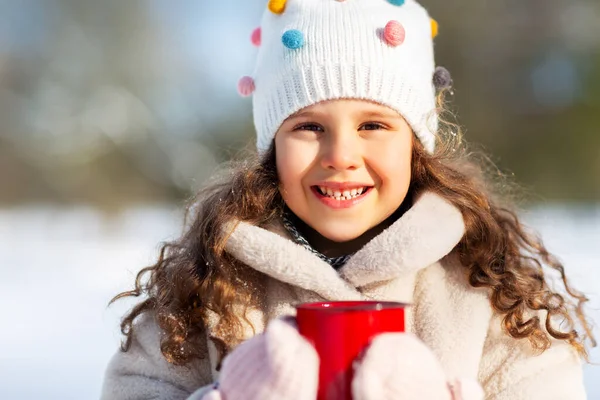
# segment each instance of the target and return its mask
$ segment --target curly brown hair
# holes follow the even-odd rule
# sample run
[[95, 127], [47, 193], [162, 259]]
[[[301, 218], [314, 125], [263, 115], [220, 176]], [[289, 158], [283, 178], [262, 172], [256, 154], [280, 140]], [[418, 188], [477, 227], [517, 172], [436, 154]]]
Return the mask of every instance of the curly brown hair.
[[[285, 206], [278, 188], [274, 144], [269, 151], [260, 158], [256, 156], [229, 166], [224, 175], [209, 184], [192, 199], [186, 209], [185, 230], [179, 239], [163, 244], [156, 264], [142, 269], [137, 276], [134, 289], [117, 295], [111, 301], [130, 296], [146, 296], [122, 319], [121, 330], [125, 337], [121, 350], [127, 351], [131, 343], [136, 317], [151, 311], [164, 334], [160, 350], [168, 361], [177, 365], [184, 365], [195, 359], [207, 357], [205, 342], [210, 314], [220, 316], [210, 340], [217, 346], [220, 361], [240, 341], [248, 307], [260, 307], [264, 276], [239, 261], [224, 250], [227, 237], [221, 229], [226, 223], [237, 220], [265, 227], [281, 217]], [[549, 347], [552, 338], [567, 341], [587, 361], [586, 341], [595, 346], [590, 324], [583, 312], [586, 297], [572, 288], [558, 259], [549, 253], [543, 243], [520, 222], [506, 195], [500, 196], [497, 188], [507, 189], [506, 180], [489, 179], [491, 175], [499, 176], [498, 172], [488, 160], [468, 151], [462, 139], [457, 125], [443, 121], [439, 143], [433, 155], [427, 153], [417, 140], [414, 145], [411, 184], [405, 201], [410, 202], [419, 192], [430, 191], [439, 194], [462, 211], [467, 232], [452, 252], [460, 258], [471, 286], [489, 288], [491, 307], [503, 317], [503, 326], [509, 335], [518, 339], [527, 338], [535, 349], [543, 351]], [[565, 290], [561, 293], [552, 289], [549, 276], [550, 271], [558, 272]], [[447, 110], [442, 92], [437, 98], [441, 110]], [[236, 305], [245, 305], [241, 313]]]

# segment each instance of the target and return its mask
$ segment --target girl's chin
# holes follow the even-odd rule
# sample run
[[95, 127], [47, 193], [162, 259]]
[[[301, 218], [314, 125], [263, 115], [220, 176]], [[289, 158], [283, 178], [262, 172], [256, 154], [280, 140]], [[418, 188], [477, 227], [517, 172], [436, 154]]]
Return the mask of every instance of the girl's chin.
[[351, 241], [356, 239], [363, 235], [367, 230], [351, 230], [343, 229], [337, 228], [339, 229], [318, 229], [319, 234], [328, 240], [335, 242], [342, 243]]

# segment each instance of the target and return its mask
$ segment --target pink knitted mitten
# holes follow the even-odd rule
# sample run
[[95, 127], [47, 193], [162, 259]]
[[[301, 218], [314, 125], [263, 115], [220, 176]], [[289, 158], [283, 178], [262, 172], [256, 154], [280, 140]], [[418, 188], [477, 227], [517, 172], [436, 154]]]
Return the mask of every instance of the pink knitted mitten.
[[282, 320], [275, 320], [270, 323], [265, 332], [243, 343], [224, 359], [220, 374], [218, 390], [213, 390], [205, 395], [201, 400], [315, 400], [317, 392], [319, 361], [318, 356], [312, 345], [303, 338], [291, 324]]
[[401, 333], [380, 334], [374, 339], [364, 356], [356, 365], [355, 374], [352, 386], [354, 400], [392, 400], [396, 399], [411, 400], [483, 400], [484, 394], [478, 383], [470, 380], [460, 380], [448, 382], [440, 363], [428, 347], [413, 335]]

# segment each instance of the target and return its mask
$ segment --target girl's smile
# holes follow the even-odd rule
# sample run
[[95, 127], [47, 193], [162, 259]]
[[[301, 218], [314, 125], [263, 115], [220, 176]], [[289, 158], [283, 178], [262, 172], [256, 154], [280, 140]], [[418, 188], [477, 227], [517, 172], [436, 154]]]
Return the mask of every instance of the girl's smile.
[[312, 191], [319, 200], [325, 205], [334, 209], [341, 209], [353, 207], [358, 204], [367, 197], [373, 187], [372, 185], [349, 182], [322, 182], [317, 185], [311, 186]]

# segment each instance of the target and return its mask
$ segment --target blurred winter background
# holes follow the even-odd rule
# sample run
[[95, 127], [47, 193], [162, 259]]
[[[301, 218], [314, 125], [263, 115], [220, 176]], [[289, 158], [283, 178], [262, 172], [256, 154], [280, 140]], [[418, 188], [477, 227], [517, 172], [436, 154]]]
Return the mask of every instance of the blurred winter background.
[[[238, 98], [235, 87], [240, 76], [251, 73], [255, 50], [248, 35], [257, 26], [266, 0], [126, 0], [0, 0], [0, 346], [0, 399], [98, 399], [104, 368], [119, 344], [118, 319], [131, 303], [105, 308], [111, 296], [131, 286], [135, 272], [155, 259], [160, 242], [176, 236], [180, 232], [183, 199], [203, 184], [217, 164], [227, 159], [253, 137], [250, 100]], [[597, 0], [422, 1], [441, 25], [436, 43], [438, 63], [452, 71], [456, 86], [455, 105], [469, 140], [485, 147], [503, 170], [513, 174], [532, 196], [523, 217], [544, 235], [547, 246], [563, 260], [574, 284], [593, 299], [588, 310], [598, 321], [600, 272], [600, 4]], [[586, 366], [585, 377], [590, 399], [600, 399], [600, 367]], [[594, 362], [600, 362], [600, 352], [594, 350]]]

